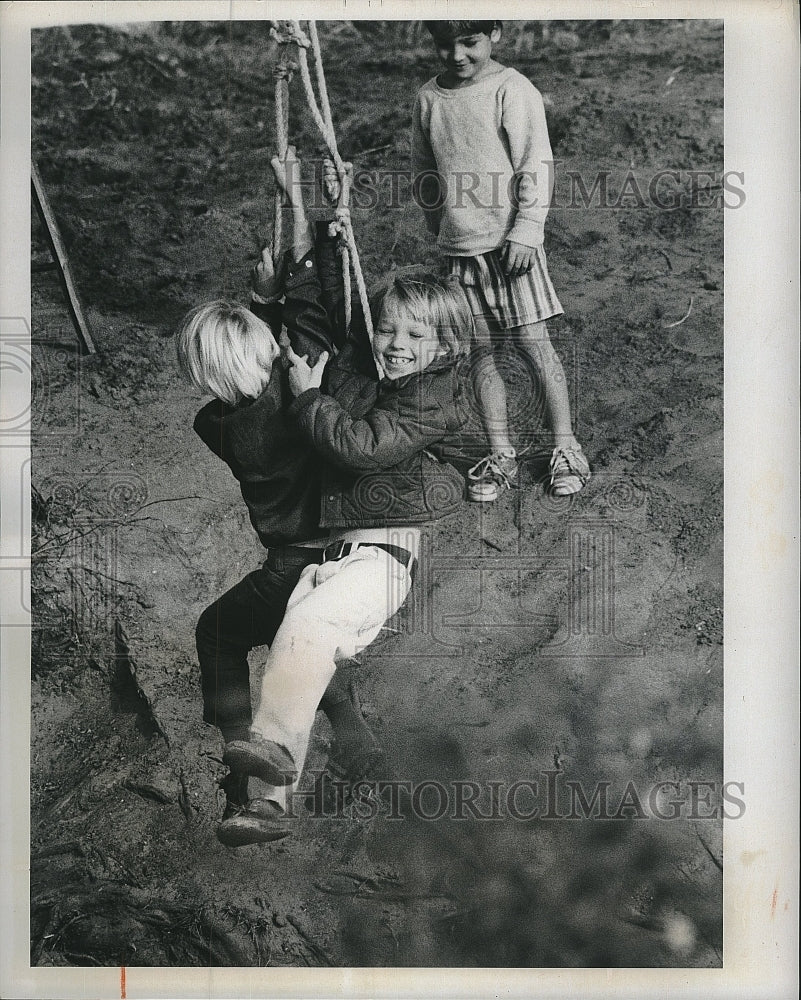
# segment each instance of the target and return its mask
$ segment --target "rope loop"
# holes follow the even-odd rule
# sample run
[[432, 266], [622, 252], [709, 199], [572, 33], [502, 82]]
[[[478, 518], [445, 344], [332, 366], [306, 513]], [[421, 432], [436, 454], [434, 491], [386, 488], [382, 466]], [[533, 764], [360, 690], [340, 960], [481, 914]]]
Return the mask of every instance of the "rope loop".
[[272, 38], [280, 44], [294, 44], [303, 49], [308, 49], [312, 44], [309, 38], [303, 31], [297, 21], [286, 20], [284, 21], [271, 21], [270, 36]]
[[285, 81], [288, 83], [292, 80], [294, 72], [298, 67], [296, 63], [288, 61], [284, 62], [283, 61], [276, 64], [273, 69], [273, 78], [276, 82]]
[[[339, 154], [325, 79], [316, 21], [310, 20], [308, 37], [297, 20], [271, 21], [270, 36], [281, 45], [297, 45], [298, 64], [294, 68], [299, 68], [309, 110], [327, 146], [338, 177], [339, 189], [334, 220], [329, 226], [329, 235], [339, 237], [339, 252], [342, 259], [346, 322], [349, 330], [351, 315], [351, 269], [355, 278], [369, 339], [373, 340], [373, 327], [366, 287], [353, 232], [349, 205], [350, 179], [348, 168]], [[291, 70], [287, 61], [281, 58], [274, 72], [276, 83], [276, 132], [280, 155], [285, 156], [288, 139], [288, 104], [279, 93], [291, 78]], [[314, 91], [307, 52], [310, 47], [312, 51], [315, 75], [319, 96], [319, 103]], [[274, 253], [280, 240], [280, 221], [276, 217]], [[279, 202], [276, 198], [276, 211], [280, 215]]]

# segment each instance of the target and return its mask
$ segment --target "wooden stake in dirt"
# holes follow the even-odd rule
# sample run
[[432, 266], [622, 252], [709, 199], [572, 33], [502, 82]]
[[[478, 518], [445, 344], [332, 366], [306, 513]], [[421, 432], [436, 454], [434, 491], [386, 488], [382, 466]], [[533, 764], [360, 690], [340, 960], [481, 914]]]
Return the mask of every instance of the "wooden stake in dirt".
[[36, 164], [31, 161], [31, 184], [33, 201], [49, 246], [52, 259], [52, 263], [41, 266], [36, 270], [55, 269], [67, 302], [69, 313], [80, 342], [83, 353], [95, 354], [96, 350], [77, 290], [73, 280], [66, 250], [53, 212], [46, 194], [44, 186]]

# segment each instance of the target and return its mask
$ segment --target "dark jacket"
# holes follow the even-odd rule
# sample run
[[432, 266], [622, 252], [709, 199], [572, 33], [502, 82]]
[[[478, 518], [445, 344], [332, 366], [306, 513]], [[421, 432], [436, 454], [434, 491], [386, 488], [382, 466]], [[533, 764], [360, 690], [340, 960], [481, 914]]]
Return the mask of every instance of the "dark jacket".
[[[461, 505], [464, 488], [463, 478], [453, 467], [436, 458], [437, 446], [460, 429], [466, 419], [466, 400], [455, 361], [442, 360], [417, 373], [396, 380], [378, 379], [358, 297], [354, 292], [351, 331], [340, 353], [327, 366], [322, 389], [310, 389], [292, 402], [289, 412], [305, 438], [326, 461], [321, 470], [320, 526], [327, 528], [421, 523], [454, 511]], [[342, 280], [332, 241], [323, 227], [318, 227], [317, 258], [322, 294], [335, 330], [344, 328]]]
[[[234, 407], [217, 399], [205, 405], [195, 418], [194, 429], [210, 449], [228, 464], [239, 483], [254, 528], [265, 547], [276, 546], [314, 537], [319, 531], [320, 499], [319, 459], [314, 456], [295, 423], [287, 419], [287, 409], [292, 400], [283, 366], [276, 361], [269, 384], [256, 400], [244, 400]], [[299, 263], [290, 265], [285, 278], [286, 300], [282, 308], [277, 303], [252, 307], [271, 327], [277, 339], [282, 320], [286, 323], [293, 349], [313, 362], [322, 350], [332, 351], [333, 335], [321, 297], [311, 253]]]

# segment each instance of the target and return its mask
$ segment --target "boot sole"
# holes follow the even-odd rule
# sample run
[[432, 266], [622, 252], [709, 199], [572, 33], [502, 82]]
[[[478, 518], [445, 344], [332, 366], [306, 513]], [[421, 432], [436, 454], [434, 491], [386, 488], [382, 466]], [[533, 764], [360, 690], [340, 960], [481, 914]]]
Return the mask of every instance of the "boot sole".
[[254, 844], [274, 842], [286, 838], [292, 832], [283, 824], [278, 824], [255, 817], [234, 817], [221, 823], [216, 830], [217, 840], [226, 847], [239, 847]]
[[233, 771], [238, 771], [263, 780], [275, 786], [291, 785], [298, 775], [290, 757], [279, 745], [265, 741], [259, 743], [240, 741], [234, 741], [227, 744], [223, 756], [223, 763]]

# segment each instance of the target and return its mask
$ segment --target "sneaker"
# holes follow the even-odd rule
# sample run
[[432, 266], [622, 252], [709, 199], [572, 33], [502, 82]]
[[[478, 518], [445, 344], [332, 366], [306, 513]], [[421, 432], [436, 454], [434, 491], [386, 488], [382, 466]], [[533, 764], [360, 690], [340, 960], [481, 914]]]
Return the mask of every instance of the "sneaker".
[[218, 840], [224, 845], [230, 847], [238, 847], [253, 844], [273, 842], [284, 838], [290, 834], [291, 830], [288, 820], [283, 810], [274, 802], [264, 799], [253, 799], [244, 806], [234, 806], [230, 803], [216, 832]]
[[469, 500], [477, 502], [490, 502], [496, 500], [504, 488], [512, 488], [516, 481], [518, 476], [517, 454], [513, 448], [488, 455], [469, 469], [467, 475]]
[[292, 756], [286, 748], [275, 742], [258, 737], [252, 736], [250, 741], [235, 740], [226, 744], [222, 759], [224, 764], [234, 771], [259, 778], [274, 786], [281, 786], [292, 784], [297, 776], [295, 763]]
[[566, 447], [558, 446], [554, 449], [550, 462], [551, 492], [557, 496], [565, 496], [577, 493], [585, 486], [591, 476], [590, 467], [581, 447], [575, 439]]

